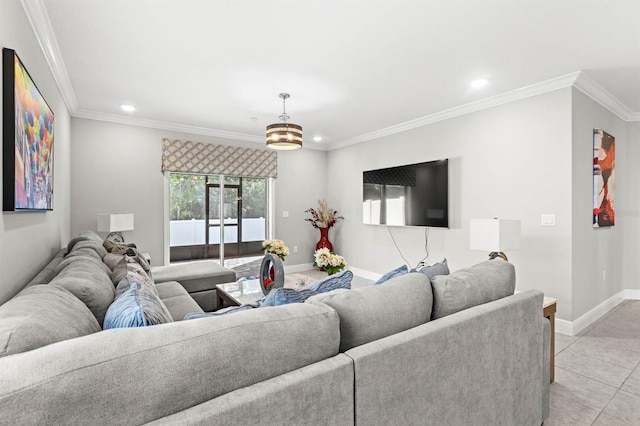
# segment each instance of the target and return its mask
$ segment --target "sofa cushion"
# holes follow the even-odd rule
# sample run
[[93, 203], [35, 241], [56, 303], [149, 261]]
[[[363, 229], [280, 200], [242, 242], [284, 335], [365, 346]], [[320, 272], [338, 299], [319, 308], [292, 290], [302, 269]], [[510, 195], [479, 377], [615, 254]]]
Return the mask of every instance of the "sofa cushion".
[[[176, 321], [183, 319], [188, 313], [201, 313], [204, 311], [200, 306], [189, 294], [179, 282], [172, 281], [155, 284], [160, 298], [170, 313], [172, 317]], [[211, 294], [210, 298], [215, 300], [215, 294]]]
[[68, 291], [59, 287], [47, 285], [34, 285], [23, 291], [17, 296], [0, 306], [0, 357], [27, 351], [53, 343], [86, 335], [100, 331], [100, 326], [92, 313], [81, 301]]
[[386, 273], [375, 282], [374, 285], [378, 285], [396, 277], [398, 277], [408, 273], [409, 269], [406, 265], [403, 265], [393, 270]]
[[67, 289], [87, 306], [97, 319], [99, 324], [103, 322], [105, 313], [115, 297], [115, 288], [108, 275], [101, 269], [96, 266], [96, 260], [92, 258], [73, 258], [71, 259], [65, 259], [61, 264], [68, 262], [65, 266], [49, 284]]
[[67, 245], [67, 253], [71, 252], [73, 248], [78, 242], [85, 241], [93, 241], [99, 244], [103, 244], [103, 240], [95, 233], [91, 231], [85, 231], [80, 234], [69, 241]]
[[90, 249], [94, 251], [98, 255], [101, 261], [106, 255], [108, 251], [100, 243], [90, 239], [80, 241], [74, 245], [73, 249], [68, 252], [72, 253], [77, 250], [82, 248], [86, 249]]
[[515, 269], [513, 265], [501, 259], [496, 259], [483, 262], [474, 266], [456, 271], [450, 275], [442, 275], [434, 276], [431, 281], [433, 290], [433, 306], [432, 319], [437, 319], [474, 306], [496, 300], [514, 294], [515, 286]]
[[68, 265], [72, 263], [77, 259], [84, 259], [92, 262], [95, 266], [95, 267], [100, 269], [111, 278], [111, 270], [108, 268], [94, 251], [88, 248], [81, 248], [69, 253], [65, 254], [63, 259], [56, 267], [56, 272], [58, 273]]
[[362, 287], [339, 293], [328, 293], [310, 298], [306, 303], [329, 305], [338, 312], [340, 319], [340, 351], [343, 352], [349, 349], [408, 329], [425, 323], [430, 320], [432, 304], [432, 289], [426, 276], [418, 273], [409, 273], [389, 281], [383, 285]]
[[104, 321], [103, 329], [133, 327], [138, 327], [161, 324], [173, 321], [171, 315], [158, 296], [145, 285], [136, 280], [133, 276], [128, 275], [120, 281], [116, 290], [117, 297], [107, 310]]
[[156, 267], [151, 268], [155, 283], [170, 281], [179, 281], [189, 293], [215, 289], [216, 284], [228, 283], [236, 281], [236, 275], [234, 271], [224, 267], [212, 260], [189, 262]]
[[58, 273], [57, 269], [58, 265], [62, 262], [67, 251], [63, 248], [58, 251], [57, 253], [31, 281], [24, 287], [27, 288], [34, 285], [41, 284], [46, 284], [50, 282], [56, 275]]

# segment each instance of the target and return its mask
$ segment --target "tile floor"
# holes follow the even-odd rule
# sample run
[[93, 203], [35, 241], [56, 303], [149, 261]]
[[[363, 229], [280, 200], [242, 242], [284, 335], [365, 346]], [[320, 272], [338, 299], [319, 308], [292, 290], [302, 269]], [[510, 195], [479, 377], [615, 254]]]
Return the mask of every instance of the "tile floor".
[[555, 381], [550, 388], [550, 415], [544, 426], [569, 425], [573, 426], [590, 425], [605, 426], [640, 425], [640, 301], [632, 300], [622, 303], [579, 335], [572, 337], [557, 333], [555, 339], [556, 362]]

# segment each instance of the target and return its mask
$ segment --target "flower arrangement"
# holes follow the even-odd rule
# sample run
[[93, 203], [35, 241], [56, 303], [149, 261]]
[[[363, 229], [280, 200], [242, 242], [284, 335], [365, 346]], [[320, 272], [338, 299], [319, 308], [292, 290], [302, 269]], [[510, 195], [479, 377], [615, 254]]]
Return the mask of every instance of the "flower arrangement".
[[270, 253], [276, 255], [284, 262], [287, 255], [289, 255], [289, 250], [282, 240], [278, 239], [274, 239], [272, 240], [265, 240], [262, 245], [265, 250], [265, 254]]
[[341, 271], [348, 266], [346, 261], [344, 257], [330, 252], [329, 248], [322, 248], [315, 251], [314, 258], [315, 256], [314, 266], [322, 268], [330, 275], [337, 273]]
[[338, 220], [344, 219], [344, 217], [338, 215], [337, 210], [330, 209], [328, 208], [324, 199], [319, 200], [320, 209], [317, 210], [310, 208], [304, 212], [311, 214], [311, 217], [306, 219], [305, 220], [311, 223], [313, 227], [318, 229], [323, 228], [330, 228], [335, 225]]

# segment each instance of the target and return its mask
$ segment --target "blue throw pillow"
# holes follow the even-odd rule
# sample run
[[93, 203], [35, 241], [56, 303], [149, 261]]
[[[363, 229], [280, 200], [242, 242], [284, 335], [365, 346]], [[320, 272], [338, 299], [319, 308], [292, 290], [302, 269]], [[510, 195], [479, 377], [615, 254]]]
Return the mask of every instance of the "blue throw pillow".
[[258, 306], [255, 304], [244, 304], [239, 306], [233, 306], [221, 309], [213, 312], [195, 313], [190, 313], [185, 316], [183, 320], [188, 320], [201, 318], [221, 316], [233, 313], [252, 309]]
[[131, 327], [140, 327], [165, 323], [174, 321], [165, 306], [156, 294], [146, 286], [137, 281], [130, 276], [126, 276], [120, 282], [116, 291], [120, 294], [116, 299], [109, 307], [105, 315], [103, 329]]
[[450, 272], [448, 266], [446, 258], [442, 262], [427, 266], [420, 269], [419, 272], [425, 274], [431, 279], [438, 275], [449, 275]]
[[393, 270], [388, 272], [378, 279], [374, 284], [374, 285], [378, 285], [383, 283], [389, 280], [400, 276], [408, 273], [408, 268], [405, 264]]
[[315, 290], [307, 289], [295, 290], [295, 289], [281, 287], [270, 291], [268, 295], [262, 300], [260, 307], [273, 306], [278, 306], [293, 303], [301, 303], [311, 296], [318, 294]]
[[351, 289], [351, 282], [353, 278], [353, 273], [349, 270], [345, 270], [337, 274], [331, 275], [315, 283], [305, 286], [304, 289], [312, 290], [318, 293], [323, 293], [331, 291], [338, 289]]

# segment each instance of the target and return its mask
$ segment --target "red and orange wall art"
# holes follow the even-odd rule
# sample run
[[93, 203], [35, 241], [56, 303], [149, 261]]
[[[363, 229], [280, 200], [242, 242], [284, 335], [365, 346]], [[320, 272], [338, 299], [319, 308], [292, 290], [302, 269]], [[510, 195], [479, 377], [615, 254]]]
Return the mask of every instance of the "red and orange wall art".
[[54, 114], [28, 73], [18, 56], [13, 50], [4, 48], [3, 53], [3, 164], [3, 210], [8, 211], [31, 210], [53, 210], [53, 136]]
[[593, 129], [593, 180], [594, 186], [593, 209], [593, 228], [614, 226], [615, 220], [615, 137], [600, 129]]

